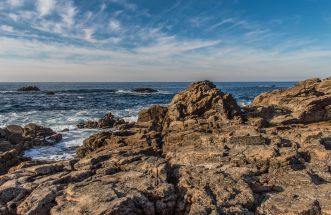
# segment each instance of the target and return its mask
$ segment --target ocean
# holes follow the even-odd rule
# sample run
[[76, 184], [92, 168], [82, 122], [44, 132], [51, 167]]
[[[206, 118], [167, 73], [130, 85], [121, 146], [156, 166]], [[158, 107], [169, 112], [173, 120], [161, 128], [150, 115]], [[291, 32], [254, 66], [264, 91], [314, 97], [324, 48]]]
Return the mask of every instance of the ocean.
[[[123, 118], [128, 121], [135, 121], [140, 110], [148, 107], [154, 104], [159, 104], [165, 106], [169, 104], [173, 96], [180, 91], [188, 87], [190, 83], [168, 83], [162, 82], [144, 83], [140, 82], [120, 83], [114, 83], [0, 83], [0, 127], [4, 127], [11, 124], [24, 125], [30, 123], [36, 123], [46, 127], [49, 127], [58, 132], [68, 127], [70, 132], [62, 132], [63, 139], [60, 143], [50, 146], [36, 147], [25, 152], [25, 155], [36, 159], [57, 160], [73, 158], [77, 147], [83, 144], [83, 140], [92, 134], [98, 132], [98, 130], [90, 129], [77, 129], [76, 124], [84, 120], [100, 118], [107, 113], [112, 112], [115, 116]], [[233, 94], [240, 106], [244, 106], [250, 103], [255, 97], [261, 93], [277, 89], [287, 88], [294, 85], [294, 82], [218, 82], [214, 84], [224, 92]], [[19, 87], [33, 85], [38, 86], [41, 90], [40, 92], [26, 93], [16, 91]], [[138, 93], [132, 92], [133, 88], [148, 87], [159, 91], [156, 93]], [[52, 91], [56, 95], [47, 95], [46, 91]]]

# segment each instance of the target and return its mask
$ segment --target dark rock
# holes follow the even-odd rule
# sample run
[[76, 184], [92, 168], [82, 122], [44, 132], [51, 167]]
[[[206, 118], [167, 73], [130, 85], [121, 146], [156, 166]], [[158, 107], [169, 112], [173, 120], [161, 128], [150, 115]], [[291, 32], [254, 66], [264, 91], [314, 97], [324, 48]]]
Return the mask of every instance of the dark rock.
[[55, 95], [55, 92], [51, 91], [47, 91], [46, 94], [47, 95]]
[[23, 132], [23, 128], [17, 125], [8, 125], [6, 128], [6, 130], [10, 133], [14, 133], [22, 135], [24, 131]]
[[69, 132], [69, 128], [66, 128], [60, 131], [61, 132]]
[[28, 86], [20, 88], [16, 91], [23, 92], [33, 92], [40, 91], [40, 89], [36, 86]]
[[125, 121], [121, 119], [115, 118], [115, 117], [112, 113], [108, 113], [102, 118], [96, 121], [91, 120], [84, 122], [78, 124], [77, 127], [80, 129], [86, 128], [90, 128], [97, 129], [97, 128], [104, 129], [111, 128], [117, 125], [124, 124], [125, 124]]
[[159, 91], [151, 88], [136, 88], [132, 90], [133, 92], [144, 93], [154, 93]]

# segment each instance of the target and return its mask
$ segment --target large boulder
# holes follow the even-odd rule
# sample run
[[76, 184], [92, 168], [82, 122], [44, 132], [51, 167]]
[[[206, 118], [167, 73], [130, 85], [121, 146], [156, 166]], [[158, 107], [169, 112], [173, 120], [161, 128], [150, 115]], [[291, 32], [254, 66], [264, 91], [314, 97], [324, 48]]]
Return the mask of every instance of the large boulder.
[[206, 120], [212, 117], [221, 123], [228, 123], [232, 122], [239, 123], [243, 121], [242, 113], [240, 108], [231, 94], [224, 93], [218, 89], [216, 87], [212, 82], [208, 81], [202, 81], [191, 84], [187, 90], [181, 92], [174, 97], [172, 101], [168, 107], [168, 111], [164, 123], [164, 129], [168, 129], [172, 122], [181, 121], [186, 121], [192, 119], [204, 119]]
[[275, 90], [271, 92], [264, 93], [256, 97], [252, 103], [247, 109], [251, 116], [257, 116], [262, 118], [272, 125], [299, 123], [308, 123], [331, 120], [331, 78], [323, 80], [317, 79], [310, 79], [298, 83], [292, 88], [281, 90]]

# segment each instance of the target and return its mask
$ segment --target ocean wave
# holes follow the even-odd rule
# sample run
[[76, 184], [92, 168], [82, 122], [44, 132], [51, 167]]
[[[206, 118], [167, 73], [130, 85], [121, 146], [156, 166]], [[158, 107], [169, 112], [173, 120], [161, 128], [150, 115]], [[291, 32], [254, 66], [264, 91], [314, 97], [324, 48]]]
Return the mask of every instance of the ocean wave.
[[59, 143], [49, 146], [45, 146], [35, 147], [28, 150], [24, 152], [24, 155], [33, 159], [40, 160], [60, 160], [71, 159], [75, 157], [77, 147], [78, 147], [82, 145], [84, 140], [94, 133], [95, 133], [99, 130], [91, 129], [73, 129], [75, 130], [70, 130], [67, 132], [62, 133], [63, 137], [62, 141]]

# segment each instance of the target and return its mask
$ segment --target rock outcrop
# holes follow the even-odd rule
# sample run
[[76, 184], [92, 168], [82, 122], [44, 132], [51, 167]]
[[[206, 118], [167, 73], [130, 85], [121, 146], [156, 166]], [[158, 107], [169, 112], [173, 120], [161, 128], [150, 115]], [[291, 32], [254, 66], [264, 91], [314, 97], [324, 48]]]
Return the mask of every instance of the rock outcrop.
[[17, 89], [17, 91], [22, 92], [33, 92], [40, 91], [40, 89], [36, 86], [27, 86], [25, 87], [24, 87]]
[[125, 121], [122, 119], [118, 119], [111, 113], [109, 113], [100, 119], [96, 121], [94, 120], [90, 120], [77, 124], [77, 127], [80, 129], [86, 128], [95, 129], [103, 129], [112, 128], [117, 125], [124, 124], [125, 124]]
[[151, 88], [136, 88], [132, 90], [133, 92], [142, 93], [154, 93], [159, 91]]
[[[271, 106], [281, 109], [290, 109], [289, 116], [300, 120], [298, 113], [314, 103], [304, 101], [322, 101], [330, 92], [329, 79], [321, 81], [314, 80], [301, 83], [292, 89], [277, 91], [284, 96], [277, 99], [276, 93], [263, 94], [254, 101], [249, 110], [241, 111], [232, 96], [220, 91], [210, 82], [206, 81], [194, 83], [186, 90], [176, 95], [168, 107], [154, 106], [139, 113], [138, 121], [132, 125], [123, 124], [120, 129], [106, 130], [88, 138], [77, 151], [78, 159], [56, 162], [27, 161], [9, 170], [9, 173], [0, 177], [0, 214], [181, 214], [264, 214], [268, 215], [285, 214], [331, 214], [331, 200], [330, 196], [331, 184], [331, 121], [324, 117], [319, 120], [306, 120], [304, 124], [297, 120], [273, 124], [274, 117], [267, 117], [259, 112], [260, 107], [267, 108]], [[303, 85], [310, 89], [305, 91], [305, 100], [301, 100], [302, 96], [294, 95], [295, 89], [300, 93]], [[305, 104], [299, 107], [292, 106], [290, 97]], [[325, 111], [328, 106], [323, 103], [319, 106]], [[309, 119], [314, 113], [318, 115], [322, 112], [310, 112]], [[20, 132], [19, 128], [12, 127], [12, 131]], [[285, 102], [287, 94], [289, 100]]]
[[58, 142], [62, 140], [62, 135], [56, 133], [50, 129], [31, 123], [23, 127], [16, 125], [9, 125], [4, 128], [0, 128], [0, 174], [7, 173], [8, 169], [14, 166], [27, 159], [22, 156], [22, 152], [26, 149], [36, 146], [46, 145], [53, 144]]
[[290, 89], [282, 90], [275, 90], [271, 92], [264, 93], [255, 98], [252, 104], [247, 108], [252, 112], [251, 114], [262, 118], [271, 125], [283, 125], [297, 123], [310, 123], [331, 120], [331, 78], [323, 80], [317, 79], [312, 79], [300, 82]]

